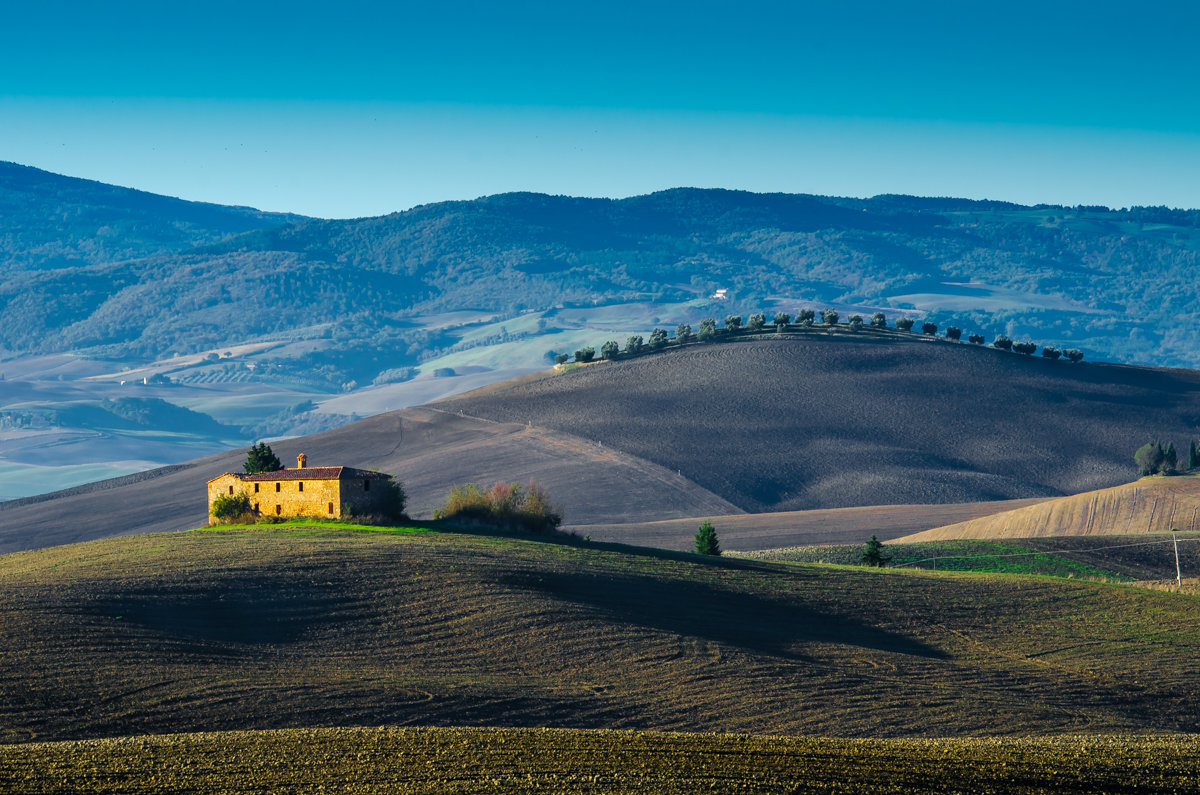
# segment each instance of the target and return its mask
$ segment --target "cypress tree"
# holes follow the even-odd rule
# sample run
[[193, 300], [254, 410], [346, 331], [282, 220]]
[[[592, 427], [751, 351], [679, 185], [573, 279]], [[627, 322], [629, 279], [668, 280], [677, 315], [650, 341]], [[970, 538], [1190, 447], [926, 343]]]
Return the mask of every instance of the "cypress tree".
[[1163, 462], [1159, 471], [1164, 474], [1172, 474], [1176, 469], [1178, 460], [1176, 451], [1173, 442], [1168, 443], [1162, 454]]
[[719, 556], [721, 552], [718, 539], [715, 530], [709, 521], [705, 520], [699, 527], [694, 539], [694, 551], [699, 554]]
[[881, 567], [885, 566], [892, 558], [888, 555], [883, 554], [883, 543], [879, 541], [875, 535], [872, 535], [871, 539], [866, 543], [866, 547], [861, 559], [863, 563], [870, 566]]

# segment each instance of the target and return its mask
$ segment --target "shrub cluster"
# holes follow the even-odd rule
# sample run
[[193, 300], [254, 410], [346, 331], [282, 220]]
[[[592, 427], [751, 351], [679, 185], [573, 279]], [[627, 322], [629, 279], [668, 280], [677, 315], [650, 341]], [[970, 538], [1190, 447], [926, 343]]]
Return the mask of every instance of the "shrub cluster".
[[562, 521], [561, 512], [552, 505], [547, 492], [531, 481], [526, 487], [518, 483], [497, 483], [490, 489], [485, 491], [478, 484], [470, 483], [454, 486], [449, 492], [445, 504], [434, 512], [434, 518], [441, 520], [465, 520], [512, 530], [519, 530], [539, 533], [557, 530]]
[[210, 516], [218, 523], [226, 524], [241, 523], [254, 523], [257, 518], [251, 507], [249, 497], [244, 494], [221, 494], [216, 497], [210, 507]]

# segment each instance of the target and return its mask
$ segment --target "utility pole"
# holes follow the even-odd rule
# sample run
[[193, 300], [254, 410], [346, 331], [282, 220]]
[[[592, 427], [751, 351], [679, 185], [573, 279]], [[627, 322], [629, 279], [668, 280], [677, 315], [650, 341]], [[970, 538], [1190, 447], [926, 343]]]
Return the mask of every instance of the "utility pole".
[[1174, 551], [1177, 573], [1177, 585], [1181, 587], [1181, 574], [1178, 550], [1178, 544], [1177, 540], [1178, 536], [1178, 531], [1175, 527], [1171, 529], [1174, 547]]

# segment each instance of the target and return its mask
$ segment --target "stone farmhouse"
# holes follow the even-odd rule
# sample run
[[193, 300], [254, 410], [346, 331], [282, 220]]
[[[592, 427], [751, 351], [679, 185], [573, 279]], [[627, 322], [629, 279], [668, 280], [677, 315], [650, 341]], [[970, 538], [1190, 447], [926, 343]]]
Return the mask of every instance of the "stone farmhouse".
[[385, 486], [390, 476], [379, 472], [342, 466], [308, 467], [305, 453], [297, 457], [297, 468], [252, 474], [240, 473], [226, 473], [207, 481], [208, 501], [210, 516], [214, 499], [219, 495], [246, 494], [254, 512], [262, 516], [345, 518], [351, 515], [379, 513], [387, 493]]

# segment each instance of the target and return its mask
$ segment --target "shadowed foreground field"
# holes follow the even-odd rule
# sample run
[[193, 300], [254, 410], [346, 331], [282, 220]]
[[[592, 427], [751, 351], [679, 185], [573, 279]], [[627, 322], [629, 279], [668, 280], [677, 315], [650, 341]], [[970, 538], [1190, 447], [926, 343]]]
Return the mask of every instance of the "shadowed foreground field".
[[628, 547], [438, 533], [397, 534], [288, 527], [147, 535], [0, 556], [0, 743], [197, 731], [398, 725], [589, 728], [889, 737], [1200, 731], [1200, 613], [1195, 596], [1049, 578], [841, 568], [702, 557]]
[[931, 740], [849, 740], [763, 736], [563, 730], [377, 728], [208, 733], [0, 747], [0, 782], [29, 793], [74, 792], [154, 793], [168, 791], [233, 792], [266, 791], [364, 793], [691, 793], [701, 791], [752, 793], [908, 793], [912, 792], [1059, 793], [1194, 792], [1200, 775], [1200, 739], [1194, 736]]

